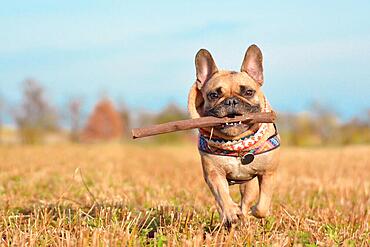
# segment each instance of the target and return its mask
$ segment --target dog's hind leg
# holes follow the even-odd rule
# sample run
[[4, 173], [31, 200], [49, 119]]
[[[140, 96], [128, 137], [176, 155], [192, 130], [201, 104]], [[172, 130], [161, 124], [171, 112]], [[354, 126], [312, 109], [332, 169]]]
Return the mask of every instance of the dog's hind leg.
[[257, 200], [259, 193], [259, 186], [257, 178], [253, 178], [253, 179], [242, 184], [240, 184], [241, 202], [241, 207], [243, 215], [246, 217], [250, 212], [251, 207], [256, 200]]
[[258, 175], [258, 179], [260, 189], [260, 193], [259, 198], [257, 203], [252, 209], [252, 215], [259, 218], [263, 218], [267, 216], [269, 213], [270, 206], [273, 192], [274, 182], [274, 174], [266, 174], [262, 175]]

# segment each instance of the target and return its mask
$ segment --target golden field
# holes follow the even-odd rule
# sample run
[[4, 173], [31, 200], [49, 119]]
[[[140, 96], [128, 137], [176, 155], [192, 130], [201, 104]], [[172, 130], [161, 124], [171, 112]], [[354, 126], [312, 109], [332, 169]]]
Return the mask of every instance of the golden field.
[[[93, 145], [60, 144], [44, 146], [0, 146], [0, 228], [2, 245], [73, 246], [114, 246], [118, 245], [183, 246], [255, 245], [260, 246], [333, 246], [337, 245], [354, 246], [369, 246], [370, 164], [370, 146], [358, 146], [327, 148], [283, 148], [272, 209], [272, 215], [265, 219], [247, 218], [229, 231], [220, 225], [213, 198], [203, 179], [196, 145], [163, 146], [124, 144], [99, 144]], [[232, 192], [236, 200], [239, 198], [237, 186], [232, 186]]]

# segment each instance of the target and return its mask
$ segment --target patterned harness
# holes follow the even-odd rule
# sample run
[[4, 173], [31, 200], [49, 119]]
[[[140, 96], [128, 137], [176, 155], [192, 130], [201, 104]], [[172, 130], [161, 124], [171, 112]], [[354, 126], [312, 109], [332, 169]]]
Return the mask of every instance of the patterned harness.
[[[256, 133], [236, 141], [226, 141], [222, 139], [210, 138], [201, 133], [201, 129], [199, 135], [198, 149], [203, 152], [215, 155], [226, 156], [240, 158], [242, 164], [246, 165], [250, 163], [254, 160], [254, 156], [268, 152], [274, 150], [280, 146], [280, 137], [274, 123], [275, 133], [266, 139], [262, 138], [264, 134], [261, 130], [265, 127], [262, 123], [259, 129]], [[240, 184], [247, 182], [249, 180], [238, 180], [226, 178], [229, 185]]]
[[263, 135], [260, 130], [266, 126], [261, 126], [257, 132], [241, 139], [236, 141], [226, 141], [222, 139], [214, 138], [210, 139], [206, 136], [200, 133], [199, 136], [198, 149], [203, 152], [216, 155], [235, 157], [243, 157], [247, 154], [257, 155], [271, 151], [279, 147], [280, 145], [280, 137], [274, 123], [275, 132], [272, 136], [268, 137], [267, 140], [259, 144], [258, 143], [261, 138], [257, 134]]

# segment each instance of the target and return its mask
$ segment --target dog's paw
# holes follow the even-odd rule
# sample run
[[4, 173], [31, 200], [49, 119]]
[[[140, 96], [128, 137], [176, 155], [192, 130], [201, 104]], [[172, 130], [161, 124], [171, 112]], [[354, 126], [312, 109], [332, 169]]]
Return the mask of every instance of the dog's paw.
[[251, 208], [251, 213], [254, 217], [259, 218], [264, 218], [269, 215], [269, 210], [267, 209], [263, 209], [263, 210], [257, 207], [259, 206], [256, 205]]
[[251, 216], [252, 214], [252, 209], [251, 205], [249, 205], [241, 204], [241, 210], [244, 217], [247, 218]]
[[236, 224], [243, 215], [243, 214], [240, 208], [237, 204], [234, 204], [224, 209], [222, 213], [223, 219], [224, 224], [229, 227], [234, 224]]

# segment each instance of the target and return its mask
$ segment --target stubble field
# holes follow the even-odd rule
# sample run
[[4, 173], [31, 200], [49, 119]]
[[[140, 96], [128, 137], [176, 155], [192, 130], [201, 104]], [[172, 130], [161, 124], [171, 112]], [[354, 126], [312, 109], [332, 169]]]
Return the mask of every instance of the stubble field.
[[[0, 146], [0, 236], [2, 245], [93, 246], [139, 245], [166, 246], [182, 245], [191, 246], [247, 245], [304, 246], [369, 246], [370, 164], [370, 146], [356, 146], [340, 148], [283, 148], [272, 208], [272, 215], [265, 219], [247, 218], [229, 231], [220, 225], [213, 198], [204, 181], [196, 145], [162, 146], [123, 144], [80, 145], [66, 144], [52, 146]], [[232, 191], [235, 201], [239, 199], [237, 186], [233, 186]]]

